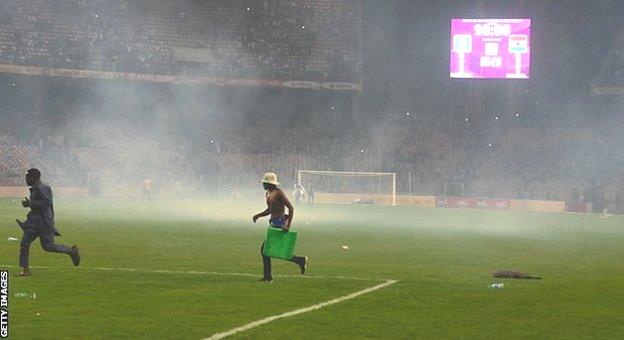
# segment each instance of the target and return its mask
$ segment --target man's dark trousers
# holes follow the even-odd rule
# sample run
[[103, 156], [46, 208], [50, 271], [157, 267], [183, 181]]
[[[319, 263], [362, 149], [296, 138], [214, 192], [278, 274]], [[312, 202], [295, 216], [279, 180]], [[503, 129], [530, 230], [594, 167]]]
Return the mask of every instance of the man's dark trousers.
[[70, 254], [72, 253], [72, 249], [65, 245], [55, 243], [54, 240], [55, 235], [53, 230], [46, 229], [44, 232], [35, 228], [24, 228], [22, 239], [20, 245], [20, 252], [19, 261], [21, 267], [29, 267], [29, 252], [30, 244], [39, 236], [41, 247], [46, 251], [50, 252]]
[[30, 191], [30, 211], [25, 222], [19, 225], [24, 231], [20, 245], [20, 254], [19, 258], [21, 267], [28, 267], [29, 261], [29, 251], [30, 245], [38, 236], [42, 247], [45, 251], [52, 252], [63, 253], [71, 255], [73, 250], [67, 246], [54, 243], [54, 236], [60, 236], [59, 231], [55, 228], [54, 217], [53, 197], [51, 187], [44, 183], [39, 182], [31, 186]]
[[[271, 257], [265, 256], [263, 251], [265, 243], [263, 242], [261, 246], [260, 251], [262, 257], [263, 263], [263, 277], [266, 279], [272, 279]], [[287, 261], [293, 262], [299, 265], [305, 263], [305, 257], [304, 257], [293, 255], [293, 257], [289, 260]]]

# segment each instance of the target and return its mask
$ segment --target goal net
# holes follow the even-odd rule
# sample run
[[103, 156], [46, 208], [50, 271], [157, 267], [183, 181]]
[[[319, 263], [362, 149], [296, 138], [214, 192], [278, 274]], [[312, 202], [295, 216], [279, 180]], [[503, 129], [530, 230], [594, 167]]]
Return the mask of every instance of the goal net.
[[297, 176], [297, 181], [305, 190], [307, 195], [313, 194], [315, 202], [319, 203], [348, 204], [367, 204], [396, 205], [396, 173], [367, 172], [327, 171], [299, 170]]

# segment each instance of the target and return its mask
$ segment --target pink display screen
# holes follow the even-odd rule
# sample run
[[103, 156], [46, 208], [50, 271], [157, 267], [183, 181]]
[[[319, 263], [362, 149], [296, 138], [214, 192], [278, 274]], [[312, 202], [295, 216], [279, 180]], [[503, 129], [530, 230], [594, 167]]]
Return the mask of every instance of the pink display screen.
[[528, 79], [530, 71], [530, 33], [531, 19], [452, 19], [451, 27], [450, 66], [450, 78], [481, 78]]

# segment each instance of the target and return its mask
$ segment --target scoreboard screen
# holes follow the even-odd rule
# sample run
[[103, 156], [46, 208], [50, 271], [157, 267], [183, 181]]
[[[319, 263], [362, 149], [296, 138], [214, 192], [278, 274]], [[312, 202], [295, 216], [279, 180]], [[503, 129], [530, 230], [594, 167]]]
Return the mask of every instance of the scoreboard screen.
[[483, 78], [506, 79], [528, 79], [530, 72], [530, 33], [531, 19], [452, 19], [451, 24], [450, 59], [450, 78]]

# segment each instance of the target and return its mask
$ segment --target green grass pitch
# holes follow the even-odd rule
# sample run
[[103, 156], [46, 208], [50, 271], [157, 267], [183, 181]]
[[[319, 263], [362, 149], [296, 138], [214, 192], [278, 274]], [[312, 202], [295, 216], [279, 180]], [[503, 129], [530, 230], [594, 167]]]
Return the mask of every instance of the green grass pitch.
[[[78, 338], [82, 339], [141, 338], [199, 339], [270, 316], [323, 302], [376, 285], [381, 278], [400, 281], [386, 288], [308, 313], [286, 318], [237, 334], [232, 338], [311, 338], [497, 338], [621, 338], [624, 333], [624, 216], [544, 214], [373, 206], [296, 206], [294, 227], [299, 233], [296, 254], [310, 257], [309, 276], [326, 278], [301, 279], [293, 263], [274, 260], [274, 284], [257, 283], [261, 270], [259, 247], [268, 225], [265, 219], [254, 225], [250, 216], [264, 208], [261, 197], [257, 202], [159, 201], [106, 200], [62, 201], [56, 203], [57, 224], [63, 235], [56, 242], [80, 245], [83, 262], [80, 268], [73, 267], [68, 256], [43, 252], [37, 240], [31, 247], [32, 277], [17, 278], [18, 268], [11, 266], [10, 295], [20, 292], [37, 293], [37, 298], [10, 298], [10, 337], [17, 339]], [[6, 240], [8, 236], [21, 237], [14, 219], [26, 213], [17, 200], [0, 200], [0, 265], [17, 266], [19, 242]], [[516, 269], [545, 278], [538, 281], [495, 279], [490, 274], [497, 269]], [[254, 274], [258, 276], [193, 274], [186, 271]], [[493, 281], [506, 283], [503, 289], [488, 288]], [[138, 268], [134, 271], [94, 269], [101, 268]], [[334, 278], [338, 276], [365, 278], [359, 280]], [[155, 272], [151, 270], [181, 271], [177, 273]]]

